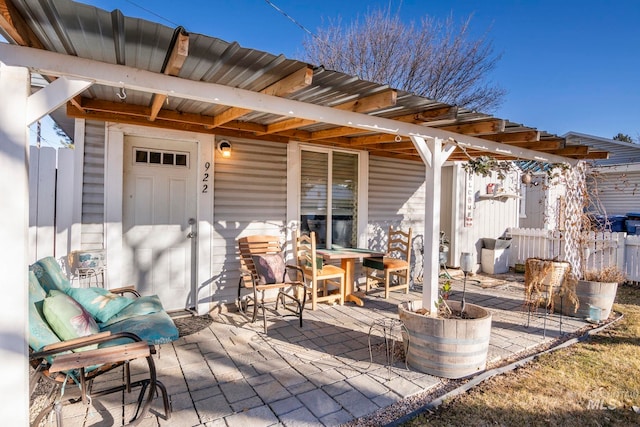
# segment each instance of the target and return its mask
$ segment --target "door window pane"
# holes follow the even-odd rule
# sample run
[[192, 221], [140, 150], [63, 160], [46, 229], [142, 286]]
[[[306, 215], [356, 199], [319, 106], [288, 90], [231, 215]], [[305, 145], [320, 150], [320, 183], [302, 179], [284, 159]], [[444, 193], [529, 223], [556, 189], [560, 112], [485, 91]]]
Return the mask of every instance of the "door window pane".
[[316, 239], [318, 247], [325, 247], [326, 243], [326, 225], [328, 201], [327, 195], [328, 179], [328, 166], [329, 158], [327, 153], [322, 153], [303, 150], [301, 154], [301, 204], [300, 208], [301, 216], [301, 233], [308, 233], [312, 231], [316, 232]]
[[357, 155], [349, 153], [333, 152], [332, 179], [332, 245], [337, 245], [345, 247], [356, 247], [356, 232], [354, 224], [357, 224], [357, 196], [358, 160]]

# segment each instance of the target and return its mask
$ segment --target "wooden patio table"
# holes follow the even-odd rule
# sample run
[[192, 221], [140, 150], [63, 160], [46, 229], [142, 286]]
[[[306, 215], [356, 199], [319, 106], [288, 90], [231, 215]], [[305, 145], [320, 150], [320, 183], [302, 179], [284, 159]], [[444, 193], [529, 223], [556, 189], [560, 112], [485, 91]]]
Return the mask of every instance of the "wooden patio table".
[[353, 302], [360, 306], [364, 305], [362, 298], [354, 292], [354, 286], [355, 260], [365, 258], [378, 258], [382, 259], [385, 253], [362, 248], [346, 248], [334, 245], [329, 249], [317, 249], [317, 253], [323, 256], [323, 259], [328, 261], [341, 260], [341, 268], [345, 270], [345, 282], [344, 287], [345, 291], [344, 300]]

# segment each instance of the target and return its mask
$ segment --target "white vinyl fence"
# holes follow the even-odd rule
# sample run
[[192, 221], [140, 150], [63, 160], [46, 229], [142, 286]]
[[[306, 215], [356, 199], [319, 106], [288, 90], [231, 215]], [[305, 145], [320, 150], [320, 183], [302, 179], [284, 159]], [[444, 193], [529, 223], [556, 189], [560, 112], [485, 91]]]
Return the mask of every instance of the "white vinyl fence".
[[[640, 236], [628, 235], [623, 232], [592, 232], [585, 233], [585, 244], [583, 248], [586, 261], [586, 270], [597, 269], [613, 265], [617, 266], [626, 273], [628, 282], [640, 282]], [[562, 232], [555, 230], [536, 229], [526, 228], [511, 228], [506, 232], [512, 238], [509, 257], [511, 266], [518, 264], [524, 264], [527, 258], [557, 259], [563, 260], [564, 256]]]
[[30, 149], [29, 192], [29, 252], [30, 262], [34, 262], [38, 259], [48, 256], [54, 256], [58, 258], [68, 254], [71, 236], [73, 196], [72, 192], [73, 184], [73, 167], [74, 155], [72, 149], [59, 149], [56, 154], [56, 149], [49, 147], [37, 148], [31, 145]]

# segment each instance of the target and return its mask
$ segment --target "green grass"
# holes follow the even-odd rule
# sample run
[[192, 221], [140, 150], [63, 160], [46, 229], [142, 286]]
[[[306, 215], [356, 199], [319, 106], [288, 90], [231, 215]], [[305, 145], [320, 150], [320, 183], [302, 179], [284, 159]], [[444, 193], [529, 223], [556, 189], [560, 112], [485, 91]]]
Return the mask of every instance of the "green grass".
[[540, 357], [526, 366], [504, 375], [492, 378], [465, 394], [446, 402], [433, 413], [422, 415], [403, 425], [408, 426], [606, 426], [617, 425], [621, 426], [640, 425], [640, 385], [640, 287], [620, 286], [613, 310], [624, 313], [624, 318], [613, 326], [586, 341]]

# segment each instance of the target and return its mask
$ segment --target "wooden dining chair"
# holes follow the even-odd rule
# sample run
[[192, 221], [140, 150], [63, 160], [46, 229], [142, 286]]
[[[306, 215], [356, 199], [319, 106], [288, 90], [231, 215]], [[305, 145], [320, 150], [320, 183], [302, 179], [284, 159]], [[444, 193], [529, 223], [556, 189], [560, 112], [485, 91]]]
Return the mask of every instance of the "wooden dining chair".
[[[238, 243], [241, 271], [238, 289], [238, 308], [245, 313], [249, 305], [253, 305], [252, 323], [256, 321], [258, 310], [262, 310], [264, 332], [267, 333], [266, 309], [268, 303], [275, 302], [275, 312], [278, 313], [279, 303], [290, 314], [298, 317], [300, 326], [302, 328], [302, 318], [307, 292], [303, 270], [296, 265], [285, 264], [283, 253], [278, 236], [260, 235], [240, 237]], [[242, 295], [242, 288], [252, 289], [252, 294]], [[273, 293], [277, 293], [275, 299], [270, 297]]]
[[[364, 258], [363, 262], [366, 272], [366, 277], [365, 292], [369, 291], [371, 284], [370, 280], [374, 283], [379, 283], [382, 278], [378, 276], [378, 272], [383, 271], [384, 277], [385, 299], [388, 299], [391, 290], [404, 290], [407, 294], [409, 290], [410, 280], [411, 245], [412, 231], [411, 227], [407, 232], [398, 229], [394, 229], [391, 225], [389, 228], [387, 253], [383, 258]], [[397, 282], [392, 282], [392, 278], [396, 278]]]
[[303, 269], [306, 279], [310, 284], [312, 310], [316, 310], [318, 302], [333, 302], [337, 301], [340, 305], [344, 305], [345, 285], [345, 270], [339, 267], [330, 264], [324, 265], [322, 256], [318, 255], [316, 249], [316, 233], [311, 231], [310, 235], [302, 234], [298, 230], [296, 234], [295, 247], [295, 252], [298, 262], [299, 267]]

